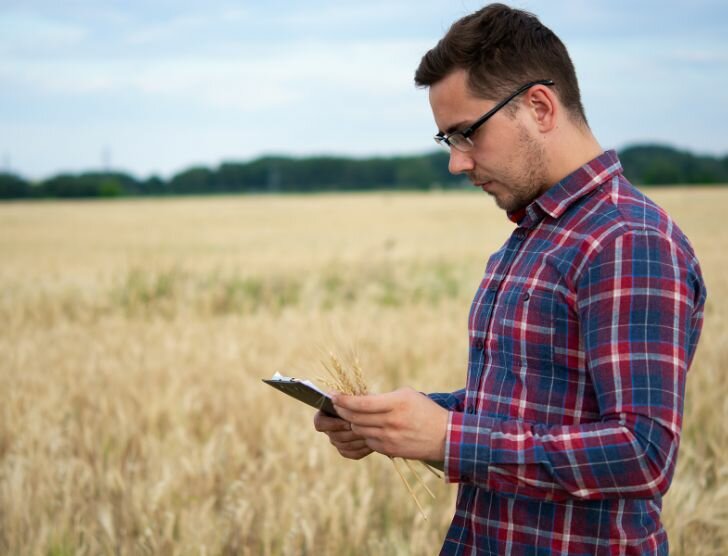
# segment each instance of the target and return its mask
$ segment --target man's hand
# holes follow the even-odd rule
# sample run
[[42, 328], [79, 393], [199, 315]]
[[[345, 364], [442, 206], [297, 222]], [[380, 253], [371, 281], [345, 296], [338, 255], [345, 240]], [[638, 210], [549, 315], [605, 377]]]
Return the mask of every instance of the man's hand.
[[317, 431], [325, 433], [329, 438], [331, 444], [335, 446], [341, 455], [346, 458], [357, 460], [371, 454], [373, 450], [368, 447], [364, 438], [356, 433], [352, 432], [351, 424], [341, 419], [328, 416], [320, 411], [315, 414], [314, 421], [314, 426]]
[[358, 438], [363, 438], [367, 447], [388, 456], [439, 462], [444, 460], [444, 448], [448, 419], [448, 412], [426, 396], [410, 388], [403, 388], [393, 392], [377, 395], [355, 396], [335, 394], [333, 400], [337, 413], [346, 421], [351, 424], [351, 434]]

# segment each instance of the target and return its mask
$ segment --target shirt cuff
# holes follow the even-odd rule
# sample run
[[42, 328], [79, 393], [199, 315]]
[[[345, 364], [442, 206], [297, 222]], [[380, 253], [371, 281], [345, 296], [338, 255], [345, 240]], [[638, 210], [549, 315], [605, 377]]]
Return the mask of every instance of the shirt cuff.
[[460, 400], [456, 397], [454, 393], [427, 393], [426, 396], [439, 405], [445, 409], [452, 411], [457, 411], [460, 404]]
[[449, 412], [445, 443], [444, 468], [445, 481], [449, 483], [475, 483], [479, 486], [485, 486], [488, 478], [488, 467], [491, 460], [490, 455], [490, 437], [495, 421], [491, 418], [479, 415], [459, 412]]

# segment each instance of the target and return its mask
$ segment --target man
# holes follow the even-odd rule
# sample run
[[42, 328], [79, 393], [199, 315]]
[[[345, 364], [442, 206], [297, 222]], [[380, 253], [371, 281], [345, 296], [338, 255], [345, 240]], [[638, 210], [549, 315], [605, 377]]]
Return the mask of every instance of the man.
[[698, 262], [688, 241], [668, 215], [626, 181], [615, 152], [603, 152], [586, 123], [573, 64], [562, 42], [532, 14], [493, 4], [456, 22], [442, 40], [424, 56], [415, 76], [416, 84], [426, 87], [438, 132], [436, 140], [450, 149], [450, 172], [463, 174], [489, 195], [517, 226], [505, 244], [490, 259], [469, 313], [469, 362], [465, 388], [454, 393], [423, 395], [409, 388], [371, 396], [334, 396], [340, 420], [317, 414], [314, 426], [327, 434], [343, 456], [357, 460], [374, 451], [393, 456], [441, 462], [448, 481], [459, 484], [456, 512], [442, 549], [442, 554], [668, 554], [668, 541], [660, 520], [661, 500], [669, 486], [675, 466], [681, 427], [686, 375], [700, 335], [706, 293]]

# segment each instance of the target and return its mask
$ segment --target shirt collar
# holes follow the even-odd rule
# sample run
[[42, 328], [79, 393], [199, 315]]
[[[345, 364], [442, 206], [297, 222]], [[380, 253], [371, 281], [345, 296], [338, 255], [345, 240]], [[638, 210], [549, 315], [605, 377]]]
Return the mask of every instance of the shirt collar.
[[615, 150], [608, 150], [579, 168], [555, 184], [526, 207], [518, 211], [508, 213], [508, 218], [523, 227], [530, 228], [543, 218], [547, 214], [553, 218], [557, 218], [563, 214], [569, 206], [607, 181], [613, 176], [622, 172], [622, 167]]

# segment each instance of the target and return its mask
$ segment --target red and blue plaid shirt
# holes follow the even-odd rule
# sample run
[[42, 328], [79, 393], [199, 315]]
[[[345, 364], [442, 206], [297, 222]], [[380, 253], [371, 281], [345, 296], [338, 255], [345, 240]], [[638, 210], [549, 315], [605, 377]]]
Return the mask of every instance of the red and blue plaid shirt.
[[609, 150], [552, 187], [526, 208], [510, 238], [489, 260], [469, 315], [469, 359], [466, 388], [453, 393], [429, 396], [450, 411], [445, 450], [446, 480], [459, 483], [456, 511], [441, 554], [668, 554], [667, 536], [660, 520], [661, 500], [669, 486], [675, 466], [681, 428], [686, 375], [700, 335], [706, 292], [698, 262], [689, 241], [665, 212], [627, 182], [615, 153]]

